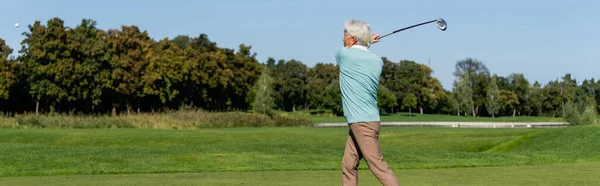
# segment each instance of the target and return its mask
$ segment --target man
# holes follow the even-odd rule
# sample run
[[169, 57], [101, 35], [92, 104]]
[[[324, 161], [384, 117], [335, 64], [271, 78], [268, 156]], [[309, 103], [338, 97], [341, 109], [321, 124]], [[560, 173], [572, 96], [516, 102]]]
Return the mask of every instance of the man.
[[340, 86], [342, 98], [342, 103], [344, 114], [350, 129], [346, 144], [342, 162], [342, 183], [344, 186], [349, 185], [353, 186], [358, 185], [358, 168], [360, 160], [364, 158], [371, 172], [375, 175], [382, 185], [389, 186], [400, 185], [392, 170], [384, 160], [380, 150], [379, 140], [380, 120], [377, 98], [380, 77], [383, 65], [383, 62], [381, 58], [368, 50], [371, 44], [378, 42], [378, 34], [371, 34], [370, 26], [364, 22], [356, 20], [345, 21], [344, 32], [344, 47], [339, 50], [336, 55], [336, 59], [339, 69]]

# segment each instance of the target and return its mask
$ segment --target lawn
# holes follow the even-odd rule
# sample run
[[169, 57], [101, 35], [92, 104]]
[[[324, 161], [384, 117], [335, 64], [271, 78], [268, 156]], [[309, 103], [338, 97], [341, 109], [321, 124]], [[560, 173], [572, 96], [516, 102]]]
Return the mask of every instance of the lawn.
[[[97, 183], [109, 178], [117, 184], [150, 183], [164, 183], [170, 180], [174, 183], [224, 183], [226, 177], [234, 178], [231, 183], [264, 183], [280, 184], [301, 185], [310, 181], [317, 181], [325, 185], [338, 184], [340, 164], [347, 132], [347, 128], [225, 128], [219, 129], [180, 130], [166, 129], [0, 129], [0, 178], [0, 183], [19, 183], [24, 180], [35, 185], [36, 181], [63, 183], [61, 180], [74, 180], [68, 183]], [[397, 172], [398, 176], [406, 178], [407, 183], [424, 184], [437, 184], [436, 180], [447, 180], [442, 183], [452, 185], [465, 183], [484, 184], [518, 183], [510, 180], [532, 181], [536, 184], [551, 183], [539, 176], [572, 174], [578, 176], [558, 178], [568, 183], [578, 183], [573, 181], [593, 181], [598, 180], [582, 170], [598, 170], [600, 160], [600, 127], [590, 126], [580, 126], [554, 129], [497, 129], [410, 127], [384, 127], [380, 135], [383, 153], [386, 160]], [[502, 182], [485, 182], [485, 177], [499, 181], [505, 176], [512, 176]], [[373, 176], [367, 171], [361, 176], [367, 181]], [[581, 171], [574, 173], [564, 173], [563, 169]], [[366, 164], [361, 162], [361, 170], [367, 170]], [[270, 174], [279, 175], [269, 179]], [[415, 178], [427, 179], [422, 182]], [[464, 182], [472, 178], [474, 182]], [[178, 173], [174, 174], [160, 174], [156, 173]], [[440, 179], [428, 179], [433, 176]]]
[[[284, 185], [309, 185], [320, 186], [341, 185], [340, 171], [330, 170], [332, 171], [282, 171], [250, 172], [219, 172], [195, 173], [134, 174], [86, 175], [62, 176], [10, 177], [0, 178], [0, 184], [5, 185], [110, 185], [116, 186], [121, 185], [243, 185], [279, 186]], [[457, 185], [539, 185], [594, 185], [600, 182], [597, 171], [600, 167], [600, 163], [576, 163], [568, 164], [525, 166], [488, 167], [468, 168], [433, 169], [412, 169], [408, 170], [398, 169], [394, 171], [402, 184], [411, 186], [428, 185], [450, 186]], [[373, 175], [368, 170], [361, 170], [359, 174], [359, 185], [380, 185]]]
[[[381, 120], [385, 122], [400, 122], [404, 121], [408, 122], [421, 121], [444, 122], [460, 121], [461, 122], [564, 122], [564, 118], [558, 117], [528, 116], [518, 116], [514, 117], [510, 116], [496, 117], [479, 117], [450, 115], [434, 114], [425, 114], [413, 113], [409, 115], [409, 113], [396, 113], [398, 114], [384, 115], [381, 116]], [[278, 112], [279, 115], [289, 116], [297, 118], [308, 119], [312, 120], [315, 123], [322, 123], [345, 122], [345, 117], [335, 116], [326, 112], [317, 114], [316, 111], [299, 111], [297, 112]]]

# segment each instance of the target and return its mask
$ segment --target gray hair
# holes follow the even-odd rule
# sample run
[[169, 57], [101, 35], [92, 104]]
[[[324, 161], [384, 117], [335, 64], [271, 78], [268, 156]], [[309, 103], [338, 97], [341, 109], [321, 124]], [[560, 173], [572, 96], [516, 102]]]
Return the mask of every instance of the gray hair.
[[349, 36], [354, 37], [356, 37], [357, 45], [361, 45], [366, 47], [369, 48], [372, 42], [372, 36], [371, 34], [370, 25], [362, 21], [358, 20], [350, 20], [345, 22], [344, 28], [344, 32], [346, 32]]

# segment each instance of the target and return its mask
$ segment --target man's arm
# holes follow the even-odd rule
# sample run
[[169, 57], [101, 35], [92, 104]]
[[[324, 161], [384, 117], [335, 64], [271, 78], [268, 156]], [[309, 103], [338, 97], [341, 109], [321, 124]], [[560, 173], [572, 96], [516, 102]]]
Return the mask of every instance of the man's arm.
[[340, 55], [341, 51], [346, 47], [340, 49], [336, 52], [335, 57], [335, 59], [338, 66], [340, 65]]

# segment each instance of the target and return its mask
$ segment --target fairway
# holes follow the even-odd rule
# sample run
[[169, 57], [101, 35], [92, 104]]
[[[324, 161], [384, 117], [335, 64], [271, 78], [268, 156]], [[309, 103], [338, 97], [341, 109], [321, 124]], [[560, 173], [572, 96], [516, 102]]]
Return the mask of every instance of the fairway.
[[14, 0], [2, 4], [0, 38], [0, 185], [210, 185], [309, 186], [354, 184], [358, 175], [359, 185], [406, 185], [600, 185], [600, 77], [596, 71], [600, 65], [593, 52], [600, 50], [595, 19], [600, 1], [582, 3], [521, 1], [496, 3], [482, 1], [453, 3], [416, 1], [379, 1], [367, 13], [364, 2], [339, 1], [242, 1], [233, 3], [225, 1], [75, 1], [64, 3], [49, 1]]
[[[320, 186], [341, 185], [341, 175], [339, 171], [281, 171], [273, 172], [222, 172], [200, 173], [148, 174], [93, 175], [61, 176], [23, 177], [0, 178], [0, 184], [5, 185], [112, 185], [210, 185], [254, 185], [269, 186], [294, 185], [303, 186], [308, 185]], [[441, 186], [466, 185], [493, 185], [497, 186], [510, 185], [596, 185], [600, 183], [600, 179], [597, 175], [597, 171], [600, 167], [600, 163], [545, 165], [535, 166], [517, 166], [473, 168], [428, 169], [408, 170], [394, 170], [403, 185], [437, 185]], [[368, 171], [360, 171], [359, 185], [380, 185], [373, 175]]]
[[[177, 130], [171, 129], [8, 129], [0, 130], [0, 178], [0, 184], [21, 183], [27, 185], [46, 183], [57, 185], [103, 185], [110, 179], [109, 185], [145, 185], [149, 183], [160, 185], [185, 184], [204, 185], [306, 185], [339, 185], [341, 160], [348, 128], [225, 128], [218, 129]], [[380, 135], [383, 155], [401, 179], [410, 185], [477, 185], [554, 184], [565, 183], [579, 185], [599, 180], [591, 175], [600, 167], [600, 127], [590, 126], [550, 129], [493, 129], [417, 127], [383, 127]], [[377, 183], [363, 160], [360, 166], [361, 172], [361, 183]], [[543, 179], [548, 175], [552, 179]]]

